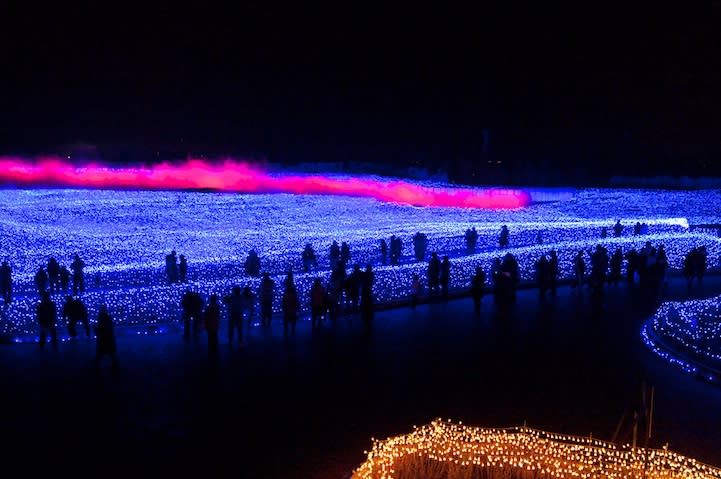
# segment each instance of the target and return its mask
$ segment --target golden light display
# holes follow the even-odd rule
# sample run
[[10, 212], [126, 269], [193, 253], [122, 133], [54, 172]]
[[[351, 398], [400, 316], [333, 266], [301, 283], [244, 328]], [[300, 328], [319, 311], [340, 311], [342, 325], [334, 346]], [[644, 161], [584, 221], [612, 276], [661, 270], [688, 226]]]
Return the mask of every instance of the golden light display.
[[471, 427], [448, 421], [437, 420], [428, 425], [414, 429], [413, 433], [375, 441], [366, 461], [353, 474], [352, 479], [404, 479], [408, 478], [487, 479], [604, 478], [645, 479], [704, 479], [721, 478], [721, 470], [665, 449], [633, 448], [629, 445], [621, 446], [592, 438], [556, 434], [525, 427], [498, 429]]

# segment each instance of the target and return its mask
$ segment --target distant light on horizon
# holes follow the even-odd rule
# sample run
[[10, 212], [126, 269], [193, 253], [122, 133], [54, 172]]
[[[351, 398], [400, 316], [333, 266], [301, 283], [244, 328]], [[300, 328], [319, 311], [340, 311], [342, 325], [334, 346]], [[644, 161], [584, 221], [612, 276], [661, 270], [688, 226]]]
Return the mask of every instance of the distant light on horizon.
[[514, 209], [528, 206], [531, 202], [531, 194], [519, 189], [492, 189], [439, 187], [429, 187], [409, 181], [393, 179], [386, 180], [360, 177], [334, 177], [322, 174], [307, 175], [293, 174], [270, 174], [251, 164], [231, 159], [216, 163], [191, 158], [179, 165], [164, 163], [150, 167], [137, 167], [121, 168], [92, 163], [82, 166], [74, 165], [57, 157], [44, 157], [33, 160], [15, 157], [0, 157], [0, 185], [71, 187], [98, 189], [143, 190], [175, 190], [204, 189], [222, 192], [253, 193], [280, 193], [326, 195], [341, 195], [373, 198], [380, 201], [406, 204], [417, 206], [493, 209]]

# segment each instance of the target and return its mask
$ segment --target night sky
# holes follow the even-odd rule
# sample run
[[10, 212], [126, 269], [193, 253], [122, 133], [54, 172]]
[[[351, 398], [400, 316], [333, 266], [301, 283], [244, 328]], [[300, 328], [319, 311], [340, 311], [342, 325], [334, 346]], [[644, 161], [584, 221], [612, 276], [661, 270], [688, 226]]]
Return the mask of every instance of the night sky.
[[229, 153], [287, 161], [369, 160], [374, 162], [445, 164], [451, 159], [480, 157], [483, 127], [491, 130], [494, 156], [505, 159], [520, 158], [562, 169], [587, 158], [605, 165], [602, 169], [628, 173], [718, 174], [720, 157], [721, 14], [720, 1], [702, 1], [670, 7], [604, 3], [569, 8], [515, 5], [504, 10], [474, 3], [467, 8], [428, 9], [420, 4], [406, 10], [390, 10], [387, 5], [368, 2], [344, 2], [324, 10], [311, 10], [300, 1], [293, 6], [239, 6], [219, 9], [199, 2], [192, 9], [170, 3], [164, 8], [110, 8], [103, 2], [48, 5], [32, 2], [0, 5], [0, 51], [3, 63], [0, 85], [0, 153], [37, 153], [57, 150], [63, 145], [83, 141], [100, 147], [106, 154], [131, 149], [143, 151]]

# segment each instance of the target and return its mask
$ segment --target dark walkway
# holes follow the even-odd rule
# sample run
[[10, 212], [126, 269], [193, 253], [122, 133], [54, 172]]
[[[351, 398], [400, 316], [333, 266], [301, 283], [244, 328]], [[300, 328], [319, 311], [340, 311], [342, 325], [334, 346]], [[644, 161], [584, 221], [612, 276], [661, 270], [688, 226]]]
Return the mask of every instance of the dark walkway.
[[[521, 291], [515, 309], [504, 316], [494, 310], [491, 296], [484, 299], [482, 319], [473, 318], [470, 299], [378, 313], [369, 334], [360, 320], [344, 318], [311, 337], [309, 321], [301, 321], [296, 338], [282, 338], [282, 324], [275, 324], [270, 335], [255, 327], [246, 347], [236, 352], [223, 343], [216, 368], [210, 366], [203, 337], [199, 344], [184, 344], [177, 335], [119, 338], [120, 373], [113, 377], [107, 363], [97, 372], [91, 366], [93, 343], [79, 342], [41, 351], [34, 344], [0, 346], [0, 420], [5, 466], [17, 465], [34, 472], [53, 466], [63, 471], [92, 473], [91, 465], [106, 460], [109, 470], [144, 477], [156, 471], [185, 478], [190, 472], [231, 477], [340, 478], [365, 458], [362, 451], [370, 447], [370, 438], [404, 433], [439, 416], [483, 426], [527, 425], [553, 431], [610, 439], [625, 407], [635, 398], [639, 377], [644, 376], [656, 385], [655, 433], [650, 445], [659, 447], [668, 442], [671, 449], [721, 466], [721, 388], [696, 381], [667, 366], [644, 349], [637, 334], [643, 319], [654, 311], [625, 285], [606, 295], [605, 308], [598, 318], [589, 306], [589, 294], [562, 288], [556, 301], [540, 305], [537, 290]], [[721, 276], [708, 277], [702, 295], [721, 292]], [[680, 298], [686, 291], [682, 280], [673, 279], [670, 294]]]

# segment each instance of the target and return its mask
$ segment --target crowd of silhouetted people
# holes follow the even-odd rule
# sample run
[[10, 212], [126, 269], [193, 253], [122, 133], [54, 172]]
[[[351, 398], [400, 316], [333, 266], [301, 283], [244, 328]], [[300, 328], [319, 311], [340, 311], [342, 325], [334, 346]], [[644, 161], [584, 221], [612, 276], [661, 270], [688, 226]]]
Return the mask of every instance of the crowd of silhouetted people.
[[[226, 319], [229, 344], [243, 344], [244, 332], [256, 317], [262, 327], [271, 328], [275, 300], [278, 295], [284, 336], [295, 334], [299, 314], [304, 303], [310, 312], [312, 331], [317, 331], [326, 322], [333, 322], [342, 314], [359, 314], [368, 325], [375, 311], [373, 266], [369, 262], [363, 270], [356, 262], [351, 268], [351, 251], [348, 242], [332, 242], [328, 255], [331, 272], [325, 285], [320, 277], [314, 279], [307, 297], [300, 297], [292, 271], [288, 272], [282, 284], [277, 286], [269, 272], [261, 272], [261, 260], [255, 249], [250, 251], [243, 265], [247, 275], [261, 278], [255, 293], [250, 286], [235, 285], [226, 295], [210, 294], [207, 300], [198, 292], [188, 287], [181, 299], [183, 338], [190, 339], [203, 330], [207, 335], [209, 352], [216, 353], [221, 320]], [[573, 260], [572, 288], [588, 287], [596, 298], [602, 294], [604, 285], [615, 286], [625, 279], [656, 296], [666, 283], [668, 260], [663, 244], [656, 247], [647, 242], [640, 250], [630, 249], [624, 254], [620, 246], [611, 253], [601, 244], [590, 250], [579, 250]], [[85, 263], [76, 253], [68, 268], [52, 257], [35, 273], [34, 282], [40, 296], [36, 311], [40, 334], [39, 343], [42, 348], [46, 343], [57, 344], [58, 309], [51, 294], [66, 294], [60, 313], [71, 339], [82, 335], [91, 339], [91, 320], [81, 294], [85, 292]], [[488, 272], [478, 265], [468, 285], [452, 293], [472, 297], [475, 315], [480, 314], [482, 298], [488, 292], [492, 293], [495, 304], [500, 307], [514, 303], [521, 278], [518, 260], [510, 251], [495, 259]], [[449, 299], [452, 264], [448, 255], [440, 256], [434, 251], [428, 256], [428, 237], [418, 231], [412, 238], [414, 259], [419, 263], [428, 259], [425, 277], [415, 272], [407, 289], [411, 307], [415, 308], [422, 299], [433, 301]], [[534, 265], [535, 283], [541, 298], [556, 295], [559, 278], [559, 260], [555, 249], [540, 256]], [[107, 355], [117, 365], [112, 319], [106, 305], [101, 305], [94, 325], [97, 347], [97, 362]], [[690, 290], [694, 281], [700, 286], [707, 267], [707, 253], [704, 245], [688, 251], [683, 264], [683, 274]], [[168, 284], [187, 283], [188, 265], [185, 255], [166, 254], [165, 271]], [[401, 239], [393, 235], [387, 244], [384, 238], [380, 242], [380, 264], [399, 265], [403, 247]], [[12, 302], [12, 269], [6, 260], [0, 266], [0, 295], [6, 306]], [[303, 272], [310, 272], [318, 268], [318, 258], [311, 244], [306, 244], [301, 254]], [[466, 253], [473, 253], [477, 248], [478, 234], [475, 227], [467, 229], [464, 236]], [[498, 236], [498, 249], [507, 249], [511, 241], [509, 228], [503, 225]], [[621, 237], [624, 228], [619, 221], [611, 228], [615, 237]], [[634, 235], [642, 234], [647, 226], [637, 222], [633, 227]], [[537, 245], [543, 241], [539, 231], [536, 240]], [[609, 230], [604, 227], [600, 237], [605, 237]]]

